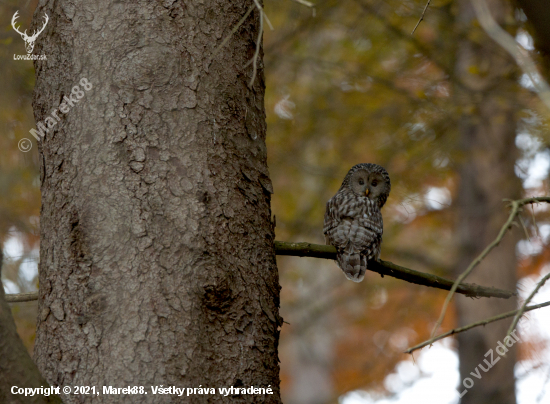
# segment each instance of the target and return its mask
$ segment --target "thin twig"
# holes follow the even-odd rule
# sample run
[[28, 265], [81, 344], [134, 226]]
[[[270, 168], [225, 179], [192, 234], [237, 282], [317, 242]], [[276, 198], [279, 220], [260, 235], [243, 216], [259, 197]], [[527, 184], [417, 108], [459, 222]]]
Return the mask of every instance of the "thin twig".
[[529, 242], [531, 241], [526, 227], [522, 217], [521, 215], [522, 214], [518, 215], [519, 220], [521, 224], [527, 238]]
[[245, 14], [233, 28], [230, 33], [222, 42], [218, 48], [213, 52], [212, 57], [213, 58], [217, 55], [222, 48], [226, 45], [229, 40], [233, 35], [242, 25], [246, 20], [252, 11], [257, 7], [254, 3], [247, 11]]
[[550, 277], [550, 272], [539, 281], [534, 289], [527, 298], [522, 305], [518, 311], [517, 309], [517, 313], [513, 320], [507, 333], [508, 336], [516, 327], [519, 320], [525, 311], [527, 306], [534, 296]]
[[464, 272], [459, 275], [446, 298], [442, 308], [440, 316], [431, 334], [432, 339], [438, 329], [439, 329], [451, 300], [458, 286], [471, 272], [490, 252], [494, 248], [498, 245], [511, 225], [522, 206], [538, 202], [550, 202], [550, 197], [537, 197], [533, 198], [528, 198], [519, 200], [511, 201], [512, 209], [508, 219], [502, 227], [496, 239], [483, 250], [483, 252], [476, 257]]
[[314, 7], [315, 5], [315, 4], [305, 0], [292, 0], [294, 1], [305, 6], [310, 7]]
[[271, 31], [274, 31], [274, 28], [272, 24], [267, 16], [268, 15], [264, 12], [263, 11], [263, 16]]
[[[434, 275], [424, 273], [400, 266], [387, 261], [380, 260], [379, 262], [369, 262], [367, 269], [383, 276], [387, 275], [399, 279], [416, 284], [446, 290], [450, 290], [455, 283], [451, 280]], [[281, 255], [330, 259], [336, 260], [336, 248], [332, 246], [312, 244], [303, 242], [298, 243], [275, 241], [274, 246], [277, 255]], [[457, 292], [470, 297], [488, 297], [509, 298], [517, 294], [514, 292], [480, 286], [479, 285], [462, 283], [457, 288]]]
[[[479, 326], [483, 325], [514, 316], [517, 312], [518, 314], [520, 310], [516, 310], [505, 313], [480, 321], [467, 325], [462, 327], [456, 328], [445, 333], [439, 335], [413, 347], [407, 349], [404, 353], [411, 353], [426, 346], [430, 345], [439, 340], [451, 335], [460, 333]], [[529, 311], [548, 306], [550, 306], [550, 301], [541, 304], [525, 307], [524, 312]]]
[[539, 237], [540, 239], [540, 233], [539, 235], [538, 227], [535, 216], [534, 207], [532, 203], [531, 206], [531, 211], [532, 215], [533, 223], [535, 229], [535, 233], [538, 239]]
[[252, 88], [257, 72], [257, 61], [261, 45], [261, 41], [263, 32], [263, 17], [264, 13], [262, 8], [258, 1], [259, 0], [254, 0], [255, 4], [258, 9], [260, 13], [260, 26], [257, 40], [256, 44], [256, 48], [253, 59], [253, 73], [251, 79], [249, 83], [249, 88]]
[[411, 35], [413, 35], [419, 25], [424, 18], [426, 12], [428, 8], [431, 1], [432, 0], [428, 0], [426, 4], [419, 20], [415, 26], [411, 33]]

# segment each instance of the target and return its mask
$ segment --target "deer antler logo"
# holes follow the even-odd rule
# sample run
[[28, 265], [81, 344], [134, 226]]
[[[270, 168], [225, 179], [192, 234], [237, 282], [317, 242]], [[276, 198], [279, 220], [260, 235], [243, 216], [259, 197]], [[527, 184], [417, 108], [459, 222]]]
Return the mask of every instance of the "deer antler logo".
[[45, 20], [44, 24], [41, 29], [37, 32], [35, 32], [32, 36], [28, 36], [25, 29], [25, 33], [20, 32], [15, 24], [16, 20], [18, 16], [18, 12], [17, 10], [13, 17], [11, 23], [13, 28], [16, 32], [20, 34], [25, 43], [26, 50], [28, 54], [32, 53], [34, 47], [34, 43], [38, 36], [45, 28], [49, 20], [47, 14], [45, 14]]

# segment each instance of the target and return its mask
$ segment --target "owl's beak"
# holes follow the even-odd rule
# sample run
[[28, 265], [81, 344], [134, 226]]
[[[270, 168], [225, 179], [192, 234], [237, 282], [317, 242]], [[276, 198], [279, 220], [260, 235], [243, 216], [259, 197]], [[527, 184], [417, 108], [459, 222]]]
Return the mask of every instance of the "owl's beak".
[[365, 192], [365, 195], [368, 196], [370, 191], [368, 187]]

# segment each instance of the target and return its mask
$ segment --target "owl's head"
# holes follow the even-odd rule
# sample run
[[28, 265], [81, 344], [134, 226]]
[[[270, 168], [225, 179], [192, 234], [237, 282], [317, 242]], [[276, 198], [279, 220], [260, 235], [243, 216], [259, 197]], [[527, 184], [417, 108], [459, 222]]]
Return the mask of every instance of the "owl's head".
[[391, 190], [391, 185], [389, 175], [385, 169], [377, 164], [367, 163], [363, 163], [352, 167], [346, 176], [342, 185], [342, 187], [347, 187], [358, 196], [366, 197], [377, 202], [380, 208], [384, 205]]

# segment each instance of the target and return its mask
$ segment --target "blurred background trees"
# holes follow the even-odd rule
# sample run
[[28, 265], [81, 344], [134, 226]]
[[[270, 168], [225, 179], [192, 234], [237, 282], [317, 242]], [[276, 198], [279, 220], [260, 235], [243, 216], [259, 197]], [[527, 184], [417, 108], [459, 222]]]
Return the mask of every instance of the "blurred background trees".
[[[40, 189], [38, 155], [35, 142], [32, 152], [22, 153], [18, 148], [18, 140], [29, 136], [29, 130], [35, 126], [31, 102], [34, 83], [34, 69], [31, 61], [13, 61], [13, 54], [25, 54], [24, 43], [19, 35], [11, 28], [11, 18], [19, 8], [24, 17], [24, 24], [28, 28], [36, 2], [31, 2], [25, 10], [17, 1], [1, 2], [0, 63], [1, 89], [0, 94], [0, 243], [6, 252], [2, 272], [2, 280], [7, 294], [37, 290], [37, 268], [39, 235]], [[37, 304], [12, 305], [12, 311], [16, 319], [18, 332], [28, 347], [32, 349], [35, 334], [36, 314]]]
[[[267, 98], [270, 162], [275, 188], [273, 211], [277, 214], [277, 239], [322, 242], [321, 225], [325, 201], [334, 194], [348, 168], [359, 162], [375, 162], [386, 167], [392, 178], [392, 195], [384, 213], [385, 233], [382, 257], [418, 269], [455, 276], [495, 237], [507, 212], [501, 199], [547, 194], [546, 176], [548, 172], [546, 118], [530, 85], [510, 56], [491, 40], [479, 26], [469, 1], [433, 1], [414, 35], [410, 34], [426, 2], [353, 0], [317, 2], [315, 12], [290, 2], [265, 3], [276, 31], [266, 33]], [[311, 259], [280, 259], [283, 294], [290, 303], [280, 311], [291, 325], [283, 328], [282, 351], [283, 382], [288, 382], [287, 402], [309, 403], [330, 402], [345, 392], [358, 388], [383, 389], [383, 381], [402, 356], [403, 347], [427, 338], [445, 295], [372, 275], [359, 288], [341, 280], [333, 266]], [[526, 235], [516, 230], [474, 273], [469, 281], [514, 289], [516, 284], [516, 241]], [[513, 352], [462, 398], [464, 403], [514, 402], [514, 356]], [[461, 335], [458, 346], [463, 379], [482, 361], [484, 353], [502, 339], [508, 325], [504, 322]], [[448, 316], [446, 328], [452, 323], [464, 324], [514, 308], [515, 301], [457, 299], [456, 318]], [[510, 2], [493, 1], [490, 8], [497, 21], [527, 49], [533, 49], [524, 14]], [[545, 235], [534, 236], [532, 214], [522, 217], [531, 235], [518, 250], [523, 275], [541, 271], [543, 259], [535, 266], [527, 264], [544, 251]], [[538, 208], [537, 224], [544, 227], [544, 209]], [[425, 397], [447, 402], [428, 391]]]
[[[336, 192], [347, 170], [358, 162], [375, 162], [387, 168], [392, 180], [392, 193], [384, 210], [385, 228], [382, 258], [412, 268], [454, 278], [495, 236], [507, 212], [502, 199], [548, 194], [548, 113], [540, 103], [531, 84], [512, 59], [481, 30], [468, 0], [432, 0], [422, 23], [411, 36], [426, 1], [388, 0], [317, 0], [314, 9], [290, 0], [265, 0], [265, 11], [275, 29], [264, 34], [269, 165], [274, 186], [273, 205], [278, 240], [323, 243], [322, 226], [325, 202]], [[281, 314], [288, 323], [282, 329], [280, 354], [283, 401], [290, 404], [349, 402], [373, 402], [375, 397], [395, 397], [418, 380], [430, 378], [401, 351], [428, 337], [447, 294], [368, 273], [362, 284], [347, 282], [334, 263], [316, 259], [278, 257], [282, 289]], [[34, 126], [31, 103], [34, 76], [31, 62], [13, 61], [13, 53], [24, 53], [24, 44], [9, 24], [12, 14], [19, 9], [22, 23], [29, 26], [36, 0], [24, 7], [14, 0], [0, 3], [2, 19], [0, 74], [4, 77], [0, 94], [0, 238], [7, 256], [2, 279], [9, 294], [37, 287], [35, 277], [39, 206], [39, 187], [36, 142], [29, 154], [18, 151], [17, 142]], [[522, 223], [467, 281], [510, 289], [528, 290], [529, 282], [548, 270], [550, 223], [547, 207], [540, 205], [522, 213]], [[445, 345], [446, 349], [459, 351], [461, 380], [450, 380], [445, 397], [438, 391], [425, 391], [425, 402], [444, 403], [458, 402], [457, 386], [484, 358], [484, 353], [502, 339], [508, 324], [503, 323], [468, 333]], [[514, 353], [485, 375], [463, 399], [463, 403], [489, 402], [514, 403]], [[542, 45], [545, 33], [536, 34], [529, 19], [542, 13], [523, 13], [514, 2], [490, 0], [493, 17], [528, 51], [534, 52], [530, 31]], [[443, 329], [513, 309], [515, 301], [456, 298], [457, 307], [446, 315]], [[35, 303], [11, 305], [24, 340], [31, 350], [34, 337]], [[518, 359], [534, 358], [529, 364], [548, 373], [545, 338], [533, 338], [521, 346]], [[370, 392], [360, 400], [357, 395], [344, 395], [359, 388]]]

